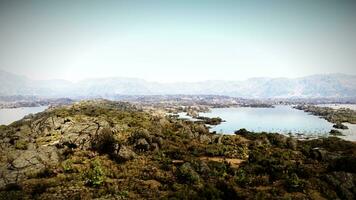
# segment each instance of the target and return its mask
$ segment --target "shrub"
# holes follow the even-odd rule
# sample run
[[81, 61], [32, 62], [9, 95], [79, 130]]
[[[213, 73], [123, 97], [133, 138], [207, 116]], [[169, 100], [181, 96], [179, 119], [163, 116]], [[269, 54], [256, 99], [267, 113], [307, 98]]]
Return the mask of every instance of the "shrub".
[[117, 145], [117, 141], [114, 136], [111, 130], [107, 128], [104, 128], [92, 142], [92, 146], [94, 150], [98, 151], [100, 153], [105, 154], [109, 154], [109, 155], [114, 153], [116, 145]]
[[303, 189], [304, 184], [303, 180], [298, 178], [297, 174], [293, 173], [287, 178], [286, 182], [287, 190], [291, 192], [300, 191]]
[[203, 199], [207, 199], [214, 200], [222, 199], [223, 195], [223, 193], [213, 185], [209, 184], [208, 184], [206, 185], [204, 186], [206, 187], [203, 187], [199, 194], [200, 197], [203, 197]]
[[145, 129], [139, 129], [132, 133], [132, 134], [128, 139], [129, 143], [132, 144], [133, 144], [138, 140], [142, 138], [143, 138], [149, 143], [151, 143], [151, 137], [149, 132]]
[[246, 186], [250, 184], [251, 183], [251, 179], [250, 178], [246, 172], [245, 170], [241, 169], [239, 169], [235, 175], [235, 179], [236, 183], [237, 183], [242, 186]]
[[18, 140], [17, 142], [16, 140], [15, 147], [17, 149], [22, 150], [26, 150], [27, 148], [27, 142], [22, 140]]
[[73, 165], [72, 167], [73, 161], [71, 160], [67, 160], [63, 162], [62, 165], [63, 171], [69, 173], [74, 172]]
[[185, 163], [180, 167], [179, 168], [177, 177], [183, 182], [191, 183], [193, 184], [198, 182], [200, 177], [199, 176], [197, 172], [195, 172], [195, 171], [190, 164], [191, 163]]
[[249, 131], [248, 131], [244, 128], [242, 128], [234, 132], [236, 135], [245, 135], [249, 133]]
[[84, 173], [84, 175], [85, 183], [90, 186], [96, 187], [101, 185], [104, 182], [105, 178], [105, 174], [104, 170], [101, 165], [99, 161], [100, 160], [93, 160], [90, 165], [90, 169]]

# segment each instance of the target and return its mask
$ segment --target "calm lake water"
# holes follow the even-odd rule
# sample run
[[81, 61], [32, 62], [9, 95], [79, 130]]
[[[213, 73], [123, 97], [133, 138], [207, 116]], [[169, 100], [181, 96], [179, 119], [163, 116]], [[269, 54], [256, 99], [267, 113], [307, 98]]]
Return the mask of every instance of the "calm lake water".
[[327, 136], [332, 127], [333, 124], [316, 116], [311, 115], [303, 111], [291, 108], [290, 106], [277, 106], [274, 108], [252, 108], [248, 107], [226, 108], [217, 108], [208, 113], [200, 113], [200, 115], [208, 117], [219, 117], [226, 121], [220, 124], [211, 128], [211, 131], [215, 131], [218, 133], [232, 134], [236, 129], [245, 128], [250, 131], [259, 132], [267, 132], [290, 133], [294, 134], [298, 133], [306, 135], [320, 136], [324, 135]]
[[18, 108], [4, 109], [0, 109], [0, 125], [6, 125], [10, 124], [15, 121], [22, 119], [24, 116], [32, 113], [32, 114], [44, 111], [47, 107], [48, 106], [42, 106], [38, 107], [24, 107]]

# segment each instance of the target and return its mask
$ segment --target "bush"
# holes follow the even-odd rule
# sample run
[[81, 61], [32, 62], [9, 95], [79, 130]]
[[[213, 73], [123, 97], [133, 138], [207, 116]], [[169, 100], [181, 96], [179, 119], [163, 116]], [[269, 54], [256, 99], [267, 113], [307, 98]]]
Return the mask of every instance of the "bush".
[[248, 131], [244, 128], [242, 128], [234, 132], [236, 135], [245, 135], [249, 133], [249, 131]]
[[287, 190], [291, 192], [302, 191], [304, 184], [303, 180], [298, 178], [297, 174], [293, 173], [287, 178], [286, 182]]
[[198, 182], [200, 177], [199, 178], [199, 174], [196, 172], [195, 171], [190, 164], [191, 163], [185, 163], [180, 167], [179, 168], [177, 177], [183, 182], [189, 183], [193, 184]]
[[251, 182], [250, 178], [248, 174], [247, 172], [246, 174], [246, 171], [242, 169], [239, 169], [235, 175], [235, 179], [236, 183], [237, 183], [242, 186], [246, 186], [250, 184]]
[[149, 132], [145, 129], [139, 129], [132, 133], [132, 134], [128, 139], [129, 143], [131, 144], [135, 144], [139, 139], [143, 138], [149, 143], [153, 142], [151, 141], [152, 139]]
[[99, 186], [104, 182], [105, 178], [105, 173], [99, 161], [100, 160], [93, 160], [90, 165], [90, 169], [84, 173], [84, 176], [85, 182], [87, 185], [95, 187]]
[[208, 185], [205, 185], [205, 187], [203, 187], [199, 194], [200, 197], [203, 197], [203, 199], [215, 200], [222, 199], [223, 195], [223, 194], [220, 190], [216, 188], [216, 186], [210, 184], [206, 184]]
[[98, 151], [100, 153], [105, 154], [110, 154], [108, 155], [114, 154], [117, 143], [118, 143], [113, 134], [111, 130], [107, 128], [104, 128], [95, 138], [92, 142], [92, 146], [94, 150]]
[[17, 142], [16, 140], [15, 147], [17, 149], [22, 150], [26, 150], [27, 148], [27, 142], [22, 140], [18, 140]]
[[63, 171], [67, 173], [71, 173], [74, 172], [73, 165], [73, 161], [69, 159], [69, 160], [64, 161], [62, 164]]

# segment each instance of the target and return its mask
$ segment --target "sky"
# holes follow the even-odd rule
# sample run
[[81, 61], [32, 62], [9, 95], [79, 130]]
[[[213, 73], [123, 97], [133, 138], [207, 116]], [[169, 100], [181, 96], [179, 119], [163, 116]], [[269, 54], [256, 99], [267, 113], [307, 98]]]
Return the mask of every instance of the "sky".
[[46, 0], [41, 1], [21, 0], [0, 0], [0, 69], [34, 79], [61, 79], [77, 81], [89, 78], [116, 77], [131, 77], [160, 82], [172, 82], [181, 81], [190, 82], [208, 80], [243, 80], [254, 77], [283, 77], [292, 78], [318, 74], [337, 73], [356, 74], [356, 1], [350, 0], [279, 0], [263, 1], [251, 0], [247, 1], [201, 0], [190, 1], [182, 0], [140, 1], [134, 0], [98, 1], [90, 0], [62, 1]]

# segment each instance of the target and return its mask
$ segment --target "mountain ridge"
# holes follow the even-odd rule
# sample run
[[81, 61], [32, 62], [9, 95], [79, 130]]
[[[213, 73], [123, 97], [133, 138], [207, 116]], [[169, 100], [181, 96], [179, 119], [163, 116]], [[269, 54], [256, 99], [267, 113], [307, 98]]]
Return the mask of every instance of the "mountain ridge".
[[86, 79], [76, 82], [72, 82], [60, 79], [50, 80], [33, 80], [26, 77], [17, 75], [4, 71], [0, 71], [0, 81], [1, 79], [0, 92], [0, 96], [23, 95], [34, 95], [46, 97], [83, 97], [119, 95], [158, 95], [181, 94], [210, 95], [224, 95], [236, 97], [253, 98], [319, 98], [330, 97], [334, 98], [351, 97], [356, 97], [356, 75], [350, 75], [338, 73], [334, 74], [319, 74], [296, 78], [290, 78], [280, 77], [276, 78], [260, 77], [251, 78], [241, 81], [207, 80], [208, 81], [190, 82], [164, 83], [148, 81], [137, 78], [112, 77], [106, 78], [96, 78]]

